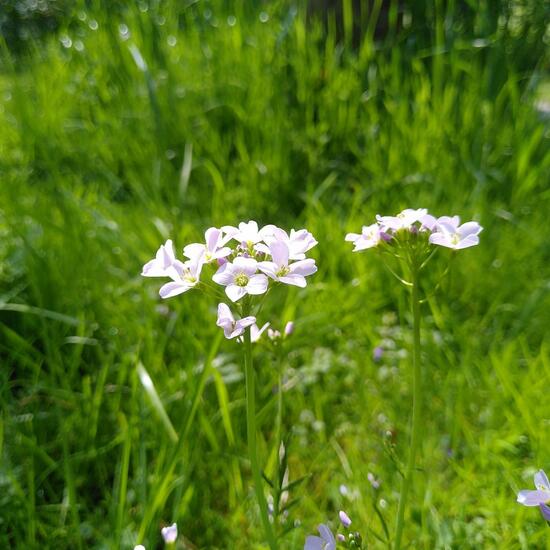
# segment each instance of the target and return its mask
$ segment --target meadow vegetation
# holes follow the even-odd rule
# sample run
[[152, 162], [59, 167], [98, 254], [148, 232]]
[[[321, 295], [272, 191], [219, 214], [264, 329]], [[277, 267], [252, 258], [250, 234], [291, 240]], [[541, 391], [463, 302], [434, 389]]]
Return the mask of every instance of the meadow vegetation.
[[[217, 304], [194, 292], [161, 302], [155, 282], [140, 277], [141, 267], [168, 237], [178, 248], [201, 239], [205, 228], [250, 220], [310, 230], [320, 244], [311, 252], [319, 268], [306, 289], [279, 289], [266, 314], [276, 329], [294, 319], [295, 331], [282, 351], [257, 347], [260, 448], [267, 478], [274, 479], [278, 451], [274, 436], [279, 364], [284, 366], [284, 418], [289, 482], [305, 478], [290, 489], [281, 548], [302, 548], [305, 537], [344, 508], [374, 548], [384, 548], [384, 524], [393, 532], [403, 462], [407, 454], [410, 401], [410, 318], [406, 294], [374, 254], [353, 254], [343, 235], [373, 221], [376, 213], [393, 214], [408, 206], [477, 220], [485, 227], [479, 246], [462, 252], [441, 288], [423, 304], [422, 346], [426, 401], [425, 432], [404, 535], [411, 548], [545, 548], [548, 530], [537, 511], [516, 505], [516, 490], [529, 486], [535, 470], [549, 467], [550, 307], [550, 132], [544, 75], [547, 70], [548, 10], [544, 2], [417, 2], [413, 11], [398, 12], [396, 3], [374, 1], [357, 38], [351, 1], [343, 1], [344, 17], [323, 23], [299, 2], [141, 1], [135, 3], [81, 2], [63, 6], [52, 29], [37, 36], [4, 34], [0, 48], [0, 548], [131, 548], [139, 542], [150, 549], [159, 543], [159, 527], [176, 522], [189, 548], [262, 548], [262, 535], [246, 453], [245, 387], [237, 343], [225, 340], [215, 321]], [[437, 281], [449, 257], [442, 249], [432, 261], [427, 286]], [[384, 33], [377, 23], [377, 10], [388, 19]], [[378, 490], [367, 480], [369, 472], [381, 481]]]

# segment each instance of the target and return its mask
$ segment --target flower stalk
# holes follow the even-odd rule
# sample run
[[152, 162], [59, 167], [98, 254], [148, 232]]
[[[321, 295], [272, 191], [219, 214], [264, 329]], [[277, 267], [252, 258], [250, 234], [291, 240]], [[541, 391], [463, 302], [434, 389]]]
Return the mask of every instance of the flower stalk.
[[413, 397], [411, 430], [409, 455], [402, 483], [398, 508], [394, 546], [394, 550], [400, 550], [403, 528], [406, 503], [408, 494], [410, 489], [415, 468], [415, 461], [421, 437], [422, 397], [422, 379], [421, 360], [420, 327], [421, 318], [420, 313], [419, 281], [420, 267], [417, 263], [417, 259], [413, 257], [411, 261], [411, 308], [413, 319]]
[[244, 349], [245, 371], [246, 395], [247, 440], [249, 457], [253, 476], [256, 497], [259, 506], [261, 519], [267, 541], [271, 550], [277, 550], [278, 547], [275, 535], [269, 519], [267, 503], [263, 489], [262, 476], [258, 460], [256, 435], [257, 431], [256, 424], [255, 397], [255, 375], [253, 363], [251, 335], [249, 330], [244, 332]]

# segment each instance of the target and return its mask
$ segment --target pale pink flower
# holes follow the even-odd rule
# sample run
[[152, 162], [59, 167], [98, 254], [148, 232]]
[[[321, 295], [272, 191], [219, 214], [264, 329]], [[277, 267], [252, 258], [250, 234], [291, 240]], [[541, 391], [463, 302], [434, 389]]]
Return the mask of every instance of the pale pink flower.
[[467, 222], [459, 226], [459, 219], [457, 217], [442, 221], [440, 217], [437, 222], [435, 231], [429, 236], [429, 243], [453, 249], [464, 249], [479, 244], [479, 233], [484, 229], [476, 222]]
[[348, 233], [344, 239], [349, 242], [353, 242], [354, 246], [353, 251], [359, 251], [377, 246], [381, 240], [380, 227], [377, 223], [367, 226], [362, 226], [362, 234]]
[[275, 226], [267, 226], [264, 228], [260, 229], [256, 221], [252, 220], [248, 222], [240, 222], [238, 228], [231, 226], [223, 226], [221, 230], [226, 233], [228, 237], [233, 239], [248, 247], [251, 247], [257, 243], [261, 242], [266, 236], [272, 233], [272, 228]]
[[550, 502], [550, 483], [544, 471], [540, 470], [534, 475], [534, 483], [537, 490], [525, 490], [519, 491], [517, 498], [517, 502], [526, 506], [531, 507], [538, 506], [544, 518], [548, 521], [550, 521], [550, 508], [548, 505]]
[[272, 225], [263, 227], [264, 235], [264, 243], [260, 243], [255, 246], [256, 250], [267, 254], [271, 253], [269, 248], [271, 244], [278, 241], [286, 244], [289, 251], [289, 259], [294, 260], [302, 260], [306, 258], [305, 253], [318, 244], [318, 243], [310, 232], [305, 229], [297, 230], [291, 229], [290, 235], [281, 228]]
[[391, 231], [397, 231], [401, 229], [410, 229], [414, 223], [421, 221], [424, 216], [428, 213], [427, 209], [405, 209], [396, 216], [383, 216], [377, 215], [376, 219], [380, 226], [380, 230], [384, 232]]
[[263, 274], [257, 274], [258, 262], [252, 258], [238, 257], [231, 263], [224, 263], [213, 276], [213, 280], [217, 283], [226, 287], [225, 292], [234, 303], [247, 294], [254, 295], [262, 294], [266, 292], [268, 285], [267, 277]]
[[269, 248], [273, 261], [264, 261], [258, 263], [258, 268], [274, 280], [287, 284], [303, 287], [307, 285], [305, 277], [314, 274], [317, 270], [314, 259], [306, 259], [297, 261], [289, 264], [289, 250], [287, 245], [281, 241], [274, 241]]
[[193, 243], [184, 247], [183, 254], [190, 259], [201, 258], [205, 264], [216, 260], [224, 258], [232, 253], [231, 249], [226, 246], [222, 246], [225, 244], [222, 230], [212, 227], [205, 231], [205, 244], [199, 243]]
[[227, 339], [235, 338], [242, 335], [247, 327], [251, 326], [256, 323], [256, 319], [254, 316], [250, 316], [237, 320], [236, 321], [229, 307], [223, 303], [218, 304], [218, 316], [216, 324], [224, 330], [224, 334]]
[[308, 536], [304, 546], [304, 550], [336, 550], [336, 541], [334, 536], [329, 528], [326, 525], [322, 524], [318, 526], [318, 529], [320, 536]]
[[175, 258], [172, 240], [168, 239], [165, 244], [160, 246], [154, 259], [148, 262], [143, 266], [141, 275], [145, 277], [163, 277], [175, 275], [182, 272], [183, 268], [183, 263]]
[[195, 287], [200, 281], [200, 275], [203, 264], [200, 258], [183, 263], [179, 262], [181, 265], [180, 273], [174, 270], [170, 271], [169, 275], [172, 281], [163, 285], [159, 291], [159, 295], [164, 299], [176, 296], [185, 292]]

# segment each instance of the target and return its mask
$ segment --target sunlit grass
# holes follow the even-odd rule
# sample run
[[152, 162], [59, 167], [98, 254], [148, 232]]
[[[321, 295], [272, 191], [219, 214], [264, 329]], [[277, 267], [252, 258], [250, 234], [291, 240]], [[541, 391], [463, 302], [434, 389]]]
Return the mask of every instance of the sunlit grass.
[[[221, 339], [215, 324], [215, 305], [192, 293], [160, 303], [155, 286], [138, 274], [163, 239], [172, 238], [178, 248], [200, 237], [204, 227], [250, 219], [310, 230], [320, 243], [314, 252], [319, 269], [307, 291], [280, 292], [279, 324], [296, 319], [285, 397], [290, 479], [308, 478], [293, 490], [289, 523], [298, 522], [282, 547], [301, 548], [305, 535], [344, 507], [357, 526], [383, 534], [377, 509], [393, 531], [400, 479], [394, 460], [405, 460], [410, 402], [409, 331], [399, 329], [399, 320], [409, 323], [407, 300], [373, 256], [353, 255], [343, 237], [375, 216], [410, 206], [477, 219], [485, 228], [479, 248], [465, 251], [442, 290], [446, 299], [430, 298], [423, 311], [429, 318], [422, 333], [426, 370], [426, 435], [421, 453], [425, 501], [413, 498], [405, 535], [414, 548], [543, 548], [547, 534], [538, 512], [515, 505], [515, 491], [530, 486], [533, 471], [550, 463], [549, 421], [545, 399], [550, 380], [547, 328], [550, 322], [548, 221], [550, 161], [548, 123], [535, 108], [533, 83], [543, 66], [526, 76], [514, 62], [515, 41], [495, 30], [484, 43], [458, 36], [437, 47], [444, 19], [439, 13], [429, 47], [415, 48], [411, 41], [377, 42], [368, 33], [359, 47], [337, 45], [336, 36], [281, 2], [257, 8], [194, 3], [118, 11], [76, 9], [57, 34], [15, 56], [2, 44], [0, 84], [0, 397], [0, 547], [13, 548], [130, 548], [139, 541], [153, 549], [161, 527], [177, 520], [180, 532], [197, 548], [260, 548], [261, 533], [245, 451], [244, 380], [234, 344]], [[272, 417], [276, 374], [270, 354], [259, 352], [262, 450], [270, 477], [275, 463]], [[376, 364], [371, 353], [379, 343], [396, 346]], [[151, 378], [158, 399], [142, 385], [143, 371]], [[340, 494], [341, 483], [360, 495], [353, 501]], [[383, 483], [376, 493], [366, 478], [370, 471]]]

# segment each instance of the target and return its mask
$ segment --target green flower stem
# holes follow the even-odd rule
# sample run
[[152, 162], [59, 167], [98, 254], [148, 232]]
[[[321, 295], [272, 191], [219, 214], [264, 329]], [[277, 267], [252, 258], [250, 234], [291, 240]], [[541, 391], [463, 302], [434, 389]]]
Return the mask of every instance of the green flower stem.
[[248, 447], [249, 457], [253, 475], [256, 496], [260, 510], [261, 518], [267, 541], [271, 550], [277, 550], [278, 547], [272, 526], [269, 520], [267, 504], [263, 490], [262, 476], [258, 461], [256, 435], [255, 389], [254, 372], [250, 329], [246, 329], [244, 335], [245, 378], [246, 382], [246, 406]]
[[410, 443], [410, 452], [406, 468], [405, 474], [403, 478], [397, 516], [397, 521], [394, 544], [394, 550], [399, 550], [401, 546], [401, 542], [407, 496], [409, 492], [415, 467], [415, 460], [421, 437], [420, 431], [422, 411], [422, 391], [420, 345], [420, 310], [419, 287], [419, 267], [413, 259], [411, 262], [411, 306], [413, 317], [413, 395], [412, 418], [412, 427]]

